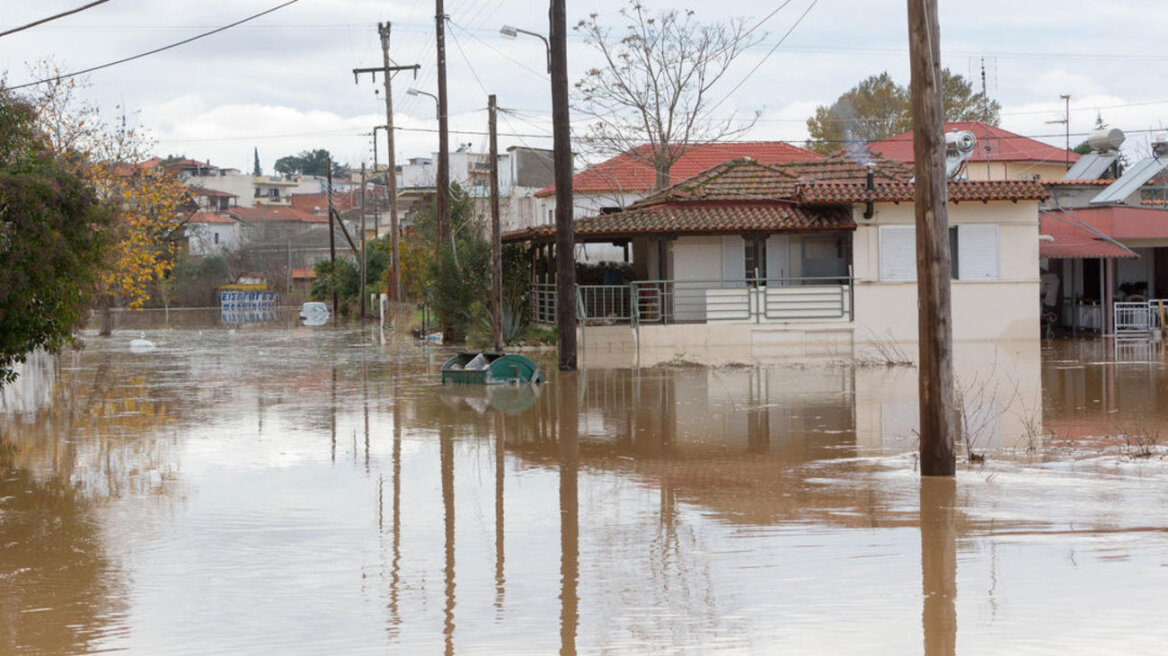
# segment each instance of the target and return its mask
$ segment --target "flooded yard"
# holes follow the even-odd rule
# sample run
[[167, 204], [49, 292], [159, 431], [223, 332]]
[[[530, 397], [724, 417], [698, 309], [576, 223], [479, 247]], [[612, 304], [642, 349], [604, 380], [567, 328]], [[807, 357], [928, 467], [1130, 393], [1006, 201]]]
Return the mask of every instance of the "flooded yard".
[[[1160, 653], [1168, 634], [1168, 468], [1158, 431], [1168, 417], [1168, 368], [1160, 349], [1096, 341], [962, 346], [957, 355], [968, 445], [985, 462], [961, 462], [957, 479], [921, 482], [915, 466], [916, 370], [828, 359], [783, 364], [710, 362], [680, 353], [630, 359], [589, 354], [581, 372], [558, 373], [550, 353], [532, 355], [550, 375], [543, 387], [442, 387], [438, 367], [453, 351], [419, 347], [401, 336], [383, 343], [370, 329], [299, 326], [292, 318], [236, 329], [193, 314], [163, 321], [143, 315], [108, 339], [87, 335], [85, 350], [31, 359], [23, 379], [4, 392], [0, 428], [0, 653], [297, 654], [797, 653], [938, 654]], [[141, 329], [156, 347], [130, 350]]]

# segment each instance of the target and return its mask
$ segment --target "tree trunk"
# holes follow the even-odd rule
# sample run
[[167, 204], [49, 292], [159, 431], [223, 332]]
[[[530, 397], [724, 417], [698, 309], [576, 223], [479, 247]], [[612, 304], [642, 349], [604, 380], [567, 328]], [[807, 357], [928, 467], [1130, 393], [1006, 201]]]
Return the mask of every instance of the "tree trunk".
[[100, 324], [99, 335], [103, 337], [108, 337], [112, 335], [113, 324], [112, 309], [113, 299], [108, 296], [102, 296], [99, 302], [100, 320]]

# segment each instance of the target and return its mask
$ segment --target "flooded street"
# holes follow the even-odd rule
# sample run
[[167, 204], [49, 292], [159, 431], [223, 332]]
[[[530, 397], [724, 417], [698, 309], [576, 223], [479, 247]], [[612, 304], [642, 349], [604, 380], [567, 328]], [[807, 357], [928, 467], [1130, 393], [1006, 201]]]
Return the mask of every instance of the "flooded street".
[[[630, 359], [588, 354], [579, 373], [558, 374], [550, 352], [533, 355], [551, 379], [544, 387], [442, 387], [438, 367], [453, 351], [421, 348], [401, 336], [384, 343], [362, 328], [304, 327], [289, 319], [232, 329], [206, 316], [170, 316], [169, 324], [143, 314], [107, 340], [88, 335], [84, 351], [32, 358], [21, 380], [4, 392], [0, 429], [0, 653], [263, 654], [833, 653], [930, 654], [1160, 653], [1168, 633], [1168, 464], [1157, 441], [1168, 414], [1168, 371], [1160, 350], [1124, 346], [1118, 354], [1105, 342], [970, 346], [957, 349], [968, 445], [985, 463], [960, 462], [957, 479], [921, 482], [915, 467], [916, 369], [820, 360], [795, 364], [696, 364], [682, 353]], [[130, 351], [140, 329], [157, 345], [150, 351]]]

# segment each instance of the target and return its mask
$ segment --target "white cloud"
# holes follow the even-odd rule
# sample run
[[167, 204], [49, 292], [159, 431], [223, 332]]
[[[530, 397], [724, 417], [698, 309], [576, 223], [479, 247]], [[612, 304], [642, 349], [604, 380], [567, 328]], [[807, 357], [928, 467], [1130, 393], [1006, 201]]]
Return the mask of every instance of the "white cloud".
[[1071, 72], [1060, 69], [1046, 71], [1029, 82], [1029, 90], [1038, 95], [1056, 97], [1060, 95], [1069, 94], [1074, 98], [1084, 96], [1091, 96], [1103, 92], [1102, 86], [1086, 75]]

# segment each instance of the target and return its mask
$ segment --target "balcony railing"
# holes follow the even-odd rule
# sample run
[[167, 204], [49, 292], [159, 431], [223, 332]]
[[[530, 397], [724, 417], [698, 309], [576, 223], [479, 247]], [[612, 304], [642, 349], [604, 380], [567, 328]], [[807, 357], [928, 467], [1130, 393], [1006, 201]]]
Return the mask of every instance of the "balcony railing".
[[[650, 324], [735, 322], [774, 322], [853, 319], [854, 286], [851, 277], [805, 277], [777, 279], [635, 281], [624, 285], [582, 285], [577, 288], [579, 320], [594, 325], [623, 323]], [[535, 322], [555, 324], [556, 292], [555, 284], [538, 284], [532, 286], [531, 305]]]

